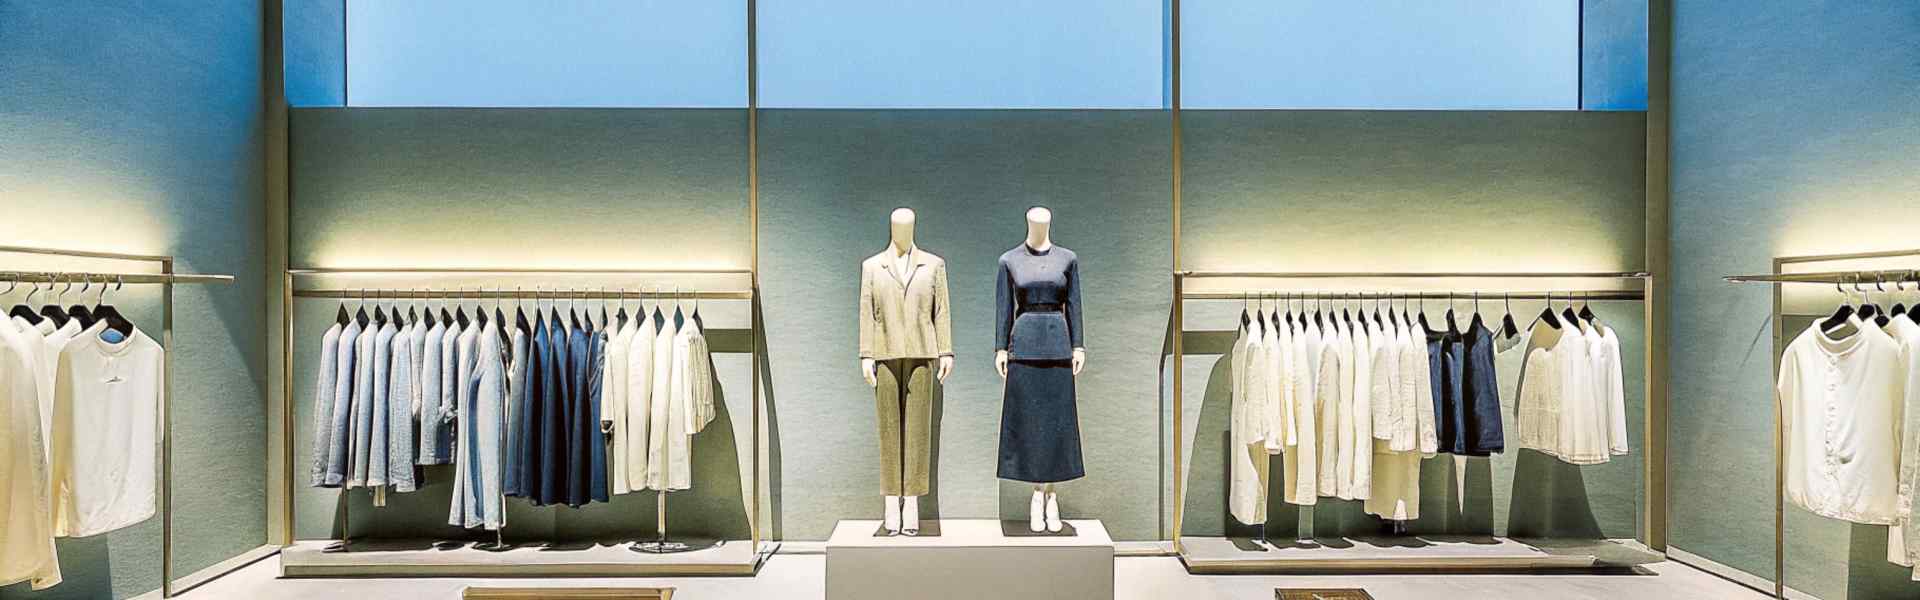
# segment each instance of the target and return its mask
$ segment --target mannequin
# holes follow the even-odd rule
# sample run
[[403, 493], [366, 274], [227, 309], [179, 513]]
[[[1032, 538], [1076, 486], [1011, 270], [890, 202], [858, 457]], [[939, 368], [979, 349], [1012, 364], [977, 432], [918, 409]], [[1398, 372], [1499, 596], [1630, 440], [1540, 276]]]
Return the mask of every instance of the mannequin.
[[[873, 259], [882, 260], [884, 266], [898, 273], [909, 273], [909, 281], [922, 277], [914, 265], [916, 248], [914, 242], [915, 212], [907, 208], [898, 208], [892, 212], [890, 219], [890, 241], [887, 249]], [[883, 523], [886, 530], [894, 534], [915, 535], [919, 532], [918, 495], [886, 495], [884, 499]], [[860, 365], [862, 375], [869, 386], [877, 389], [880, 384], [880, 360], [870, 357], [862, 357]], [[944, 353], [936, 358], [936, 379], [943, 384], [951, 372], [955, 357], [950, 353]], [[941, 263], [937, 278], [939, 288], [944, 295], [944, 263]], [[937, 302], [944, 303], [947, 299], [941, 296]]]
[[[1030, 505], [1029, 527], [1031, 531], [1038, 532], [1043, 531], [1060, 532], [1064, 526], [1059, 514], [1058, 500], [1054, 483], [1033, 483], [1033, 493]], [[1027, 230], [1023, 245], [1029, 252], [1049, 253], [1054, 247], [1050, 234], [1052, 211], [1043, 207], [1032, 207], [1025, 215]], [[995, 362], [996, 371], [1005, 380], [1008, 376], [1011, 357], [1009, 349], [1001, 348], [996, 351]], [[1077, 345], [1071, 349], [1071, 374], [1077, 376], [1083, 370], [1086, 359], [1086, 349]]]

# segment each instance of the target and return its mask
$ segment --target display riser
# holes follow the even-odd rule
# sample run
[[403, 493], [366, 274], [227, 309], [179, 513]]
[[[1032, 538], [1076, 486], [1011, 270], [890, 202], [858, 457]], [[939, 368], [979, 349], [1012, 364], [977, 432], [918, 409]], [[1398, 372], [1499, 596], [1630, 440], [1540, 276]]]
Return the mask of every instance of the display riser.
[[756, 554], [749, 541], [737, 540], [689, 552], [665, 554], [634, 552], [631, 544], [549, 547], [531, 544], [502, 551], [483, 550], [468, 542], [455, 545], [415, 540], [355, 540], [348, 551], [329, 551], [338, 541], [301, 541], [281, 550], [281, 575], [288, 578], [421, 577], [513, 577], [517, 578], [576, 577], [754, 576], [765, 559], [777, 548], [777, 544], [763, 543]]
[[1634, 544], [1603, 540], [1539, 540], [1493, 537], [1418, 536], [1395, 538], [1335, 538], [1308, 540], [1274, 540], [1265, 544], [1244, 538], [1182, 537], [1179, 554], [1189, 573], [1204, 575], [1243, 574], [1413, 573], [1450, 572], [1501, 573], [1564, 572], [1571, 571], [1612, 572], [1630, 571], [1634, 567], [1664, 560], [1664, 556]]
[[1073, 536], [1007, 536], [997, 520], [942, 520], [940, 537], [873, 537], [876, 521], [840, 521], [827, 545], [826, 597], [838, 600], [890, 600], [907, 597], [926, 600], [1112, 599], [1114, 594], [1114, 552], [1112, 540], [1100, 520], [1069, 521], [1078, 532]]

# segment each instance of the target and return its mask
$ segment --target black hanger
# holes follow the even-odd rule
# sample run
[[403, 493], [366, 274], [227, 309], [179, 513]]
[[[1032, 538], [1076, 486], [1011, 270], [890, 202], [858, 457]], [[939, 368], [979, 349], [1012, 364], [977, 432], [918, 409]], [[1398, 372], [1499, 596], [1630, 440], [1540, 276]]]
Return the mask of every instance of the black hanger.
[[[1907, 306], [1896, 297], [1894, 306], [1888, 311], [1892, 317], [1899, 317], [1907, 314]], [[1896, 287], [1895, 294], [1897, 295], [1903, 291], [1903, 285], [1906, 280], [1912, 276], [1911, 270], [1908, 275], [1896, 281]]]
[[56, 328], [64, 327], [69, 318], [65, 311], [59, 306], [59, 301], [67, 292], [71, 291], [71, 281], [67, 281], [65, 286], [55, 297], [51, 302], [42, 307], [39, 312], [41, 315], [52, 321]]
[[1427, 317], [1424, 306], [1424, 301], [1426, 296], [1424, 293], [1420, 296], [1419, 303], [1420, 310], [1417, 316], [1417, 320], [1421, 327], [1429, 333], [1434, 333], [1434, 330], [1430, 324]]
[[[91, 280], [85, 282], [79, 299], [67, 309], [67, 315], [72, 320], [77, 320], [80, 324], [82, 330], [92, 327], [96, 320], [91, 310], [84, 302], [84, 295], [91, 286]], [[105, 294], [105, 283], [103, 282], [101, 293]]]
[[1590, 299], [1583, 296], [1580, 310], [1577, 314], [1578, 318], [1591, 324], [1597, 324], [1597, 315], [1591, 310], [1590, 303]]
[[[100, 304], [96, 306], [93, 312], [96, 319], [107, 323], [107, 327], [125, 336], [131, 336], [134, 330], [133, 324], [120, 313], [113, 305], [104, 303], [104, 289], [100, 300]], [[117, 282], [115, 288], [116, 292], [124, 286], [124, 282]]]
[[1518, 335], [1520, 331], [1514, 320], [1511, 309], [1511, 299], [1509, 294], [1503, 298], [1505, 306], [1500, 332], [1502, 336], [1510, 339]]
[[1554, 329], [1560, 329], [1563, 327], [1559, 319], [1555, 314], [1552, 305], [1553, 298], [1551, 293], [1547, 293], [1545, 299], [1546, 305], [1536, 318], [1533, 324], [1528, 327], [1532, 328], [1534, 324], [1544, 322], [1550, 327]]
[[9, 316], [21, 318], [31, 324], [37, 325], [46, 319], [36, 312], [30, 305], [33, 296], [39, 292], [37, 283], [29, 283], [32, 287], [26, 298], [19, 304], [13, 307], [9, 312]]
[[457, 323], [462, 330], [468, 327], [470, 323], [469, 319], [466, 313], [464, 304], [456, 307], [452, 321]]
[[1455, 299], [1452, 293], [1448, 294], [1448, 307], [1444, 315], [1444, 319], [1447, 325], [1447, 329], [1450, 334], [1457, 334], [1459, 329], [1455, 312], [1454, 301]]
[[1577, 327], [1579, 324], [1579, 318], [1573, 308], [1573, 294], [1569, 293], [1567, 299], [1567, 304], [1560, 313], [1561, 321], [1571, 327]]
[[336, 318], [336, 323], [344, 326], [350, 323], [352, 318], [345, 305], [343, 300], [338, 306]]
[[1834, 313], [1819, 323], [1818, 327], [1823, 331], [1830, 331], [1845, 325], [1856, 313], [1844, 289], [1836, 282], [1836, 290], [1843, 294], [1842, 301]]
[[363, 288], [360, 294], [356, 308], [354, 320], [364, 330], [370, 322], [370, 318], [366, 310], [365, 303], [365, 292]]
[[[1891, 321], [1891, 315], [1876, 303], [1872, 305], [1875, 314], [1874, 319], [1877, 326], [1885, 328]], [[1884, 294], [1885, 290], [1880, 277], [1876, 274], [1876, 289]], [[1869, 295], [1867, 300], [1871, 301], [1871, 295]]]
[[376, 328], [386, 325], [388, 322], [386, 307], [380, 303], [380, 292], [375, 290], [375, 304], [374, 317], [373, 321]]

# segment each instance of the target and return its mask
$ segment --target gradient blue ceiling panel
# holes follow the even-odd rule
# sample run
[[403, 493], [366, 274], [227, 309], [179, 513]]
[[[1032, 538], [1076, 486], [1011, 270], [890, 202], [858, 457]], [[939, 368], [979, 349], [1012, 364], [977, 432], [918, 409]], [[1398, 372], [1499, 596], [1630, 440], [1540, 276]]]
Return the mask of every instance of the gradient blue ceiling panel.
[[1165, 8], [1163, 0], [764, 0], [759, 3], [760, 87], [763, 108], [1158, 108], [1163, 105]]
[[1183, 107], [1193, 109], [1579, 109], [1580, 3], [1576, 0], [1203, 0], [1182, 3]]
[[563, 2], [520, 0], [347, 0], [347, 101], [352, 106], [571, 107], [744, 107], [746, 103], [746, 9], [744, 1], [672, 0], [570, 0]]

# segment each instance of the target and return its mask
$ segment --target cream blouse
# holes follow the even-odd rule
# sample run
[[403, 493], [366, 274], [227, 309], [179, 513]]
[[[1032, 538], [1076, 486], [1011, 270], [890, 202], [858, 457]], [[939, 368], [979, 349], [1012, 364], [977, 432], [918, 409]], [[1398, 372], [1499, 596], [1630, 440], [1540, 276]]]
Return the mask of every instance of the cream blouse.
[[1854, 318], [1849, 321], [1856, 333], [1837, 340], [1815, 326], [1803, 332], [1784, 350], [1776, 389], [1783, 409], [1783, 432], [1786, 445], [1786, 494], [1793, 503], [1819, 515], [1864, 524], [1893, 524], [1897, 514], [1897, 491], [1904, 371], [1897, 342], [1885, 333]]

